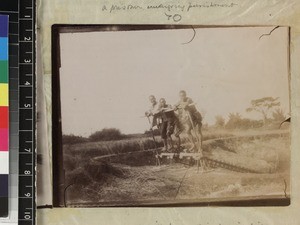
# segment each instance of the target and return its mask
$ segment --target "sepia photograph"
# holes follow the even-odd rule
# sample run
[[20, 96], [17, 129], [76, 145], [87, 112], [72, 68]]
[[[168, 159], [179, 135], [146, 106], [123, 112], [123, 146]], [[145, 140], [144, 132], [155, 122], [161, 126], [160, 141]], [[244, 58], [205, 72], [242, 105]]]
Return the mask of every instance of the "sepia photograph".
[[289, 53], [289, 28], [276, 26], [230, 27], [207, 27], [184, 25], [56, 25], [52, 27], [52, 68], [53, 176], [53, 196], [54, 206], [69, 207], [136, 206], [228, 205], [233, 206], [285, 206], [290, 204], [290, 120]]

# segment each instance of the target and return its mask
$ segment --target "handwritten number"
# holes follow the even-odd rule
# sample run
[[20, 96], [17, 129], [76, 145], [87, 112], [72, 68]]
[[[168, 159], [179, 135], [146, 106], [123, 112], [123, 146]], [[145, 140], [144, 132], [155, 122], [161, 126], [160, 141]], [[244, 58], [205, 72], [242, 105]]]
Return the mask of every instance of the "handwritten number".
[[181, 15], [177, 14], [176, 13], [173, 17], [174, 22], [179, 22], [181, 19], [182, 18]]
[[165, 13], [165, 14], [167, 17], [169, 21], [171, 16], [172, 18], [172, 15], [169, 15]]
[[169, 15], [166, 13], [164, 14], [166, 15], [168, 20], [170, 20], [170, 19], [174, 21], [175, 22], [179, 22], [182, 18], [183, 17], [179, 14]]

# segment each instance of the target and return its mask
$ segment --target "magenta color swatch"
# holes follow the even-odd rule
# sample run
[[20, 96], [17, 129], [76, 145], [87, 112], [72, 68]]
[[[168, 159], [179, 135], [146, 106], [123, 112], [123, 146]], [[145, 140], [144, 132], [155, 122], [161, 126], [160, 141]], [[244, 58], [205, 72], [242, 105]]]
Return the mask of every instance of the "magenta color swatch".
[[0, 131], [0, 151], [8, 151], [9, 149], [9, 131], [6, 127], [6, 130], [5, 128], [1, 128]]

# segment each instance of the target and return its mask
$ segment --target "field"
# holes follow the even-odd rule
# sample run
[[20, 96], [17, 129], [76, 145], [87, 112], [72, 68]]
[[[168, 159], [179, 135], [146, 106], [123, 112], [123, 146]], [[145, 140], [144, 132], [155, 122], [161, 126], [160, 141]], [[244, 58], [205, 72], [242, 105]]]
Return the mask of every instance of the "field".
[[[288, 131], [260, 131], [230, 132], [226, 131], [210, 132], [204, 132], [204, 148], [205, 154], [215, 154], [218, 158], [224, 150], [234, 151], [239, 158], [240, 164], [248, 164], [248, 166], [259, 167], [261, 161], [268, 163], [274, 167], [273, 173], [241, 173], [219, 168], [215, 168], [209, 172], [203, 173], [199, 172], [193, 161], [179, 162], [164, 159], [161, 166], [155, 166], [155, 153], [153, 140], [149, 138], [132, 139], [110, 142], [94, 142], [69, 145], [64, 145], [64, 165], [66, 174], [66, 204], [70, 206], [78, 205], [118, 205], [124, 203], [128, 205], [141, 203], [145, 204], [161, 202], [199, 202], [211, 199], [235, 199], [265, 196], [288, 196], [290, 191], [289, 182], [289, 170], [290, 160], [289, 137]], [[157, 143], [161, 147], [161, 142], [157, 136]]]

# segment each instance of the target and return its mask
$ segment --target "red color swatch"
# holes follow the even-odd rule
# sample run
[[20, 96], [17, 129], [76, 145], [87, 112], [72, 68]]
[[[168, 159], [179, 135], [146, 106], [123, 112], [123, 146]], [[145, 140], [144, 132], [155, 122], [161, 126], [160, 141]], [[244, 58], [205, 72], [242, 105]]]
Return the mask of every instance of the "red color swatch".
[[0, 128], [8, 128], [9, 124], [9, 112], [8, 107], [2, 106], [0, 106]]

